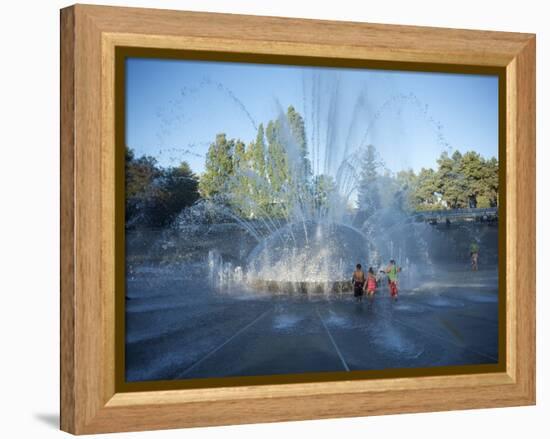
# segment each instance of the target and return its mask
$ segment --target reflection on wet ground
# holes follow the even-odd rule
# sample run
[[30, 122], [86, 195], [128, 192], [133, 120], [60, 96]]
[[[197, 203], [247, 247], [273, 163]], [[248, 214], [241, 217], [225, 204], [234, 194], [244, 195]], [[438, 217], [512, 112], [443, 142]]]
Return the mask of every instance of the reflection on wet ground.
[[433, 278], [401, 292], [397, 302], [392, 301], [385, 286], [380, 287], [374, 299], [356, 303], [351, 296], [317, 297], [260, 294], [243, 291], [222, 292], [214, 291], [203, 281], [164, 276], [143, 281], [133, 280], [127, 283], [126, 320], [126, 376], [128, 381], [161, 380], [207, 377], [243, 376], [355, 370], [369, 370], [494, 363], [498, 362], [498, 310], [497, 269], [474, 272], [460, 271], [446, 274], [444, 282]]

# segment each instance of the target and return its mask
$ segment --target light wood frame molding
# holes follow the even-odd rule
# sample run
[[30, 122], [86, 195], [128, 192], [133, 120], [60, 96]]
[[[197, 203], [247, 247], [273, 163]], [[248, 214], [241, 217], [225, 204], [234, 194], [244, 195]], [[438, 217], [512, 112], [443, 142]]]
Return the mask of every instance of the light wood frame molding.
[[[77, 5], [61, 10], [61, 429], [76, 434], [262, 422], [525, 405], [535, 404], [535, 278], [532, 273], [535, 262], [535, 35], [527, 34], [327, 21], [83, 5]], [[114, 207], [115, 201], [114, 130], [115, 48], [119, 46], [162, 48], [333, 58], [348, 58], [421, 64], [429, 63], [501, 67], [506, 71], [506, 368], [505, 372], [459, 375], [228, 387], [122, 393], [116, 393], [114, 368], [115, 342]]]

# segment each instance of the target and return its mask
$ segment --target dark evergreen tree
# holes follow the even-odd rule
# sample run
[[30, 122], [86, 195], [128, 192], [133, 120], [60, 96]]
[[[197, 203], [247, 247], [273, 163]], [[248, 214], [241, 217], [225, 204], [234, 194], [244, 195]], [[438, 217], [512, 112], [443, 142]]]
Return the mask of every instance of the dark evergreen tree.
[[376, 149], [373, 145], [369, 144], [366, 148], [360, 160], [360, 170], [361, 168], [360, 180], [358, 188], [358, 204], [360, 209], [365, 211], [369, 214], [377, 210], [381, 207], [380, 189], [378, 183], [379, 171], [384, 167], [383, 163], [379, 157]]

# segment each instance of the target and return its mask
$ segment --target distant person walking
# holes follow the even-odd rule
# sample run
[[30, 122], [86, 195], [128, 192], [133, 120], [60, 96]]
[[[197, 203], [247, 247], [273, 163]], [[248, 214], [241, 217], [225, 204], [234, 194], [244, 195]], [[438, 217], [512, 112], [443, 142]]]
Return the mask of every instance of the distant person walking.
[[470, 254], [472, 271], [478, 271], [478, 264], [479, 250], [479, 246], [474, 241], [470, 246]]
[[375, 294], [377, 286], [377, 279], [375, 275], [374, 271], [372, 267], [369, 267], [367, 275], [367, 279], [365, 284], [365, 288], [368, 296], [371, 297]]
[[398, 291], [398, 274], [401, 270], [401, 268], [397, 266], [395, 260], [391, 259], [388, 265], [384, 271], [387, 275], [390, 294], [392, 298], [397, 299]]
[[366, 278], [362, 268], [361, 264], [357, 264], [352, 276], [352, 281], [354, 292], [354, 296], [357, 302], [361, 302], [366, 281]]

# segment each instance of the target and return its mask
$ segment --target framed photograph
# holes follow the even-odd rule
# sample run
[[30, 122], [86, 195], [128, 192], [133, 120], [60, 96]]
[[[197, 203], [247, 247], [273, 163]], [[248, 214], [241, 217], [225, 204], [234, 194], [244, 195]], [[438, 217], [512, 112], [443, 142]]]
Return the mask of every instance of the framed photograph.
[[535, 404], [535, 35], [526, 34], [80, 5], [61, 10], [61, 429], [78, 434]]

